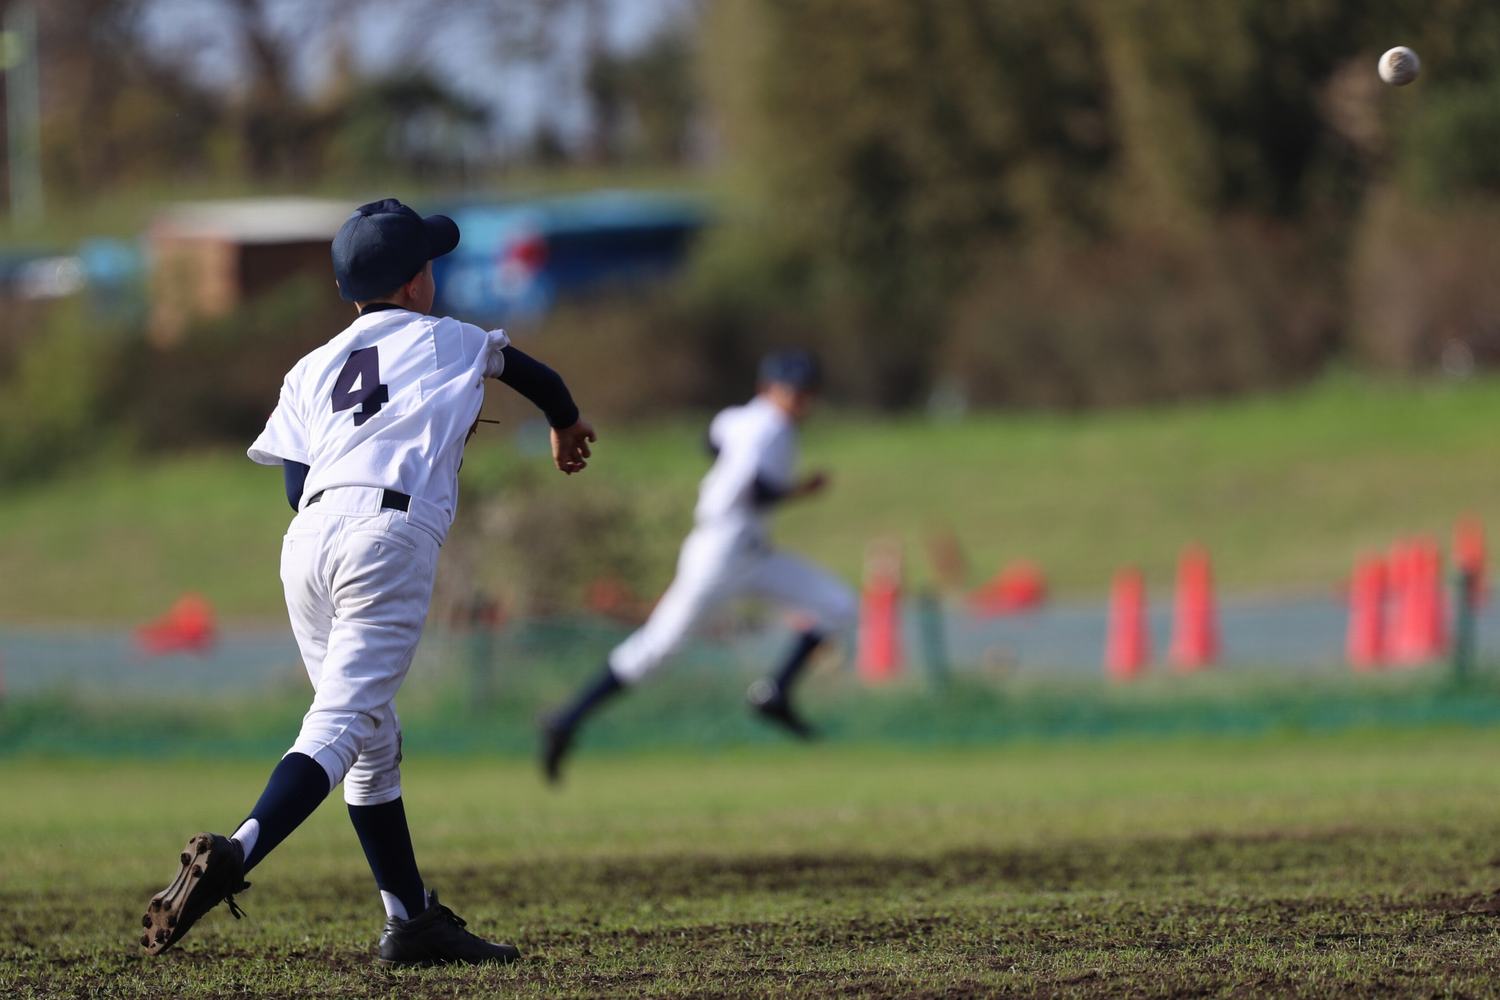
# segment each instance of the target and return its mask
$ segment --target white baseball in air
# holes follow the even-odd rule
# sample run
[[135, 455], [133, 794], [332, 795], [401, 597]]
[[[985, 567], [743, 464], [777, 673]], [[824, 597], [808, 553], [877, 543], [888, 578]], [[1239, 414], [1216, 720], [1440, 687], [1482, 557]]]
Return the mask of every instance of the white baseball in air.
[[1411, 49], [1404, 46], [1397, 46], [1384, 53], [1378, 62], [1378, 71], [1381, 78], [1385, 83], [1395, 86], [1404, 86], [1417, 79], [1421, 68], [1420, 57]]

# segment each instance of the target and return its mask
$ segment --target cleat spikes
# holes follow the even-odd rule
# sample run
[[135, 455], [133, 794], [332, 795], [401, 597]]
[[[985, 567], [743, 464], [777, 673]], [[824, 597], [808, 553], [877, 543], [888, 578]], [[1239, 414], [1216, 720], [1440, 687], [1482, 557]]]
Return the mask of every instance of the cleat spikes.
[[209, 911], [227, 900], [232, 914], [237, 917], [241, 915], [232, 897], [232, 890], [249, 888], [243, 878], [243, 855], [241, 847], [232, 840], [214, 834], [200, 834], [189, 839], [179, 854], [180, 868], [171, 885], [151, 898], [141, 925], [146, 929], [140, 940], [147, 954], [157, 956], [170, 949]]

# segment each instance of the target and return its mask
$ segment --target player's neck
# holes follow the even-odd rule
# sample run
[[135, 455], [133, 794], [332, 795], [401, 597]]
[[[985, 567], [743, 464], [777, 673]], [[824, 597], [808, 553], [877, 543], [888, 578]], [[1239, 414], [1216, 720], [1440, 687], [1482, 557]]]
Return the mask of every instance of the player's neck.
[[756, 398], [777, 412], [789, 423], [796, 425], [798, 422], [796, 414], [787, 402], [776, 394], [771, 392], [760, 392]]
[[357, 308], [358, 315], [363, 316], [370, 313], [388, 310], [403, 310], [412, 311], [409, 306], [387, 301], [376, 301], [363, 304]]

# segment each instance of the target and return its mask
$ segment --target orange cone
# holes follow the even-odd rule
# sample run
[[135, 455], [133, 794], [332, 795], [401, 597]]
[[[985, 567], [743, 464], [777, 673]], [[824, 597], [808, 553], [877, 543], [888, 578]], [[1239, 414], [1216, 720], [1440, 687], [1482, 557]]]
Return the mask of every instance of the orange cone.
[[200, 595], [191, 593], [182, 596], [164, 616], [137, 629], [137, 640], [145, 651], [160, 654], [185, 651], [204, 652], [213, 646], [217, 638], [217, 628], [214, 610], [208, 601]]
[[1181, 671], [1194, 671], [1208, 667], [1216, 661], [1219, 651], [1217, 620], [1209, 554], [1203, 546], [1194, 545], [1185, 550], [1180, 560], [1175, 604], [1173, 633], [1169, 655], [1172, 663]]
[[1022, 613], [1039, 609], [1045, 604], [1047, 596], [1046, 580], [1040, 569], [1033, 563], [1023, 560], [1011, 564], [969, 596], [970, 609], [979, 616], [995, 617]]
[[1386, 595], [1387, 569], [1383, 559], [1377, 555], [1362, 559], [1356, 566], [1349, 591], [1349, 615], [1346, 639], [1346, 656], [1350, 666], [1359, 671], [1368, 671], [1380, 668], [1386, 656], [1384, 616]]
[[1387, 658], [1393, 663], [1406, 663], [1415, 644], [1412, 619], [1414, 607], [1413, 568], [1413, 547], [1403, 539], [1393, 543], [1387, 558], [1387, 579], [1389, 599], [1385, 624], [1385, 650]]
[[1445, 657], [1448, 651], [1448, 596], [1444, 578], [1441, 551], [1437, 542], [1428, 538], [1421, 547], [1421, 579], [1423, 591], [1422, 616], [1419, 633], [1424, 662]]
[[867, 553], [864, 589], [861, 596], [861, 612], [857, 640], [857, 667], [861, 677], [868, 682], [877, 683], [887, 681], [899, 675], [903, 667], [902, 642], [900, 623], [900, 592], [902, 561], [899, 543], [884, 542], [872, 545]]
[[1150, 657], [1149, 634], [1146, 622], [1146, 601], [1143, 580], [1139, 571], [1133, 568], [1124, 568], [1116, 574], [1111, 590], [1105, 652], [1105, 671], [1112, 679], [1124, 681], [1137, 678], [1143, 674]]
[[1400, 571], [1403, 591], [1396, 612], [1399, 620], [1391, 655], [1392, 661], [1408, 666], [1421, 665], [1443, 656], [1447, 648], [1446, 607], [1439, 550], [1435, 542], [1428, 539], [1419, 539], [1405, 545], [1400, 561], [1405, 564]]

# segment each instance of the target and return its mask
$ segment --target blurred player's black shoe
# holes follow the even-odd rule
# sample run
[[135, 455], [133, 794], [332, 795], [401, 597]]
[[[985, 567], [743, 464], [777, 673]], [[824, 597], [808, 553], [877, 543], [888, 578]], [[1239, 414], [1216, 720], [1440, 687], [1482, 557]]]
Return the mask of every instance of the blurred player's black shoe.
[[491, 943], [466, 930], [465, 921], [439, 902], [436, 892], [429, 892], [427, 910], [408, 921], [392, 917], [388, 919], [379, 941], [378, 963], [389, 966], [425, 966], [454, 963], [460, 964], [511, 963], [520, 957], [520, 950], [509, 944]]
[[540, 761], [545, 780], [552, 785], [560, 782], [562, 763], [570, 750], [574, 737], [574, 729], [559, 722], [554, 718], [543, 719], [540, 725]]
[[232, 914], [238, 919], [243, 915], [233, 895], [250, 887], [244, 880], [244, 854], [238, 842], [217, 834], [201, 833], [191, 838], [180, 856], [180, 870], [169, 886], [152, 898], [142, 921], [145, 932], [139, 941], [148, 954], [157, 955], [171, 947], [205, 914], [221, 902], [227, 901]]
[[808, 740], [816, 738], [816, 730], [803, 719], [793, 708], [785, 691], [773, 682], [765, 679], [754, 682], [747, 694], [747, 703], [752, 710], [763, 719], [788, 731], [801, 739]]

